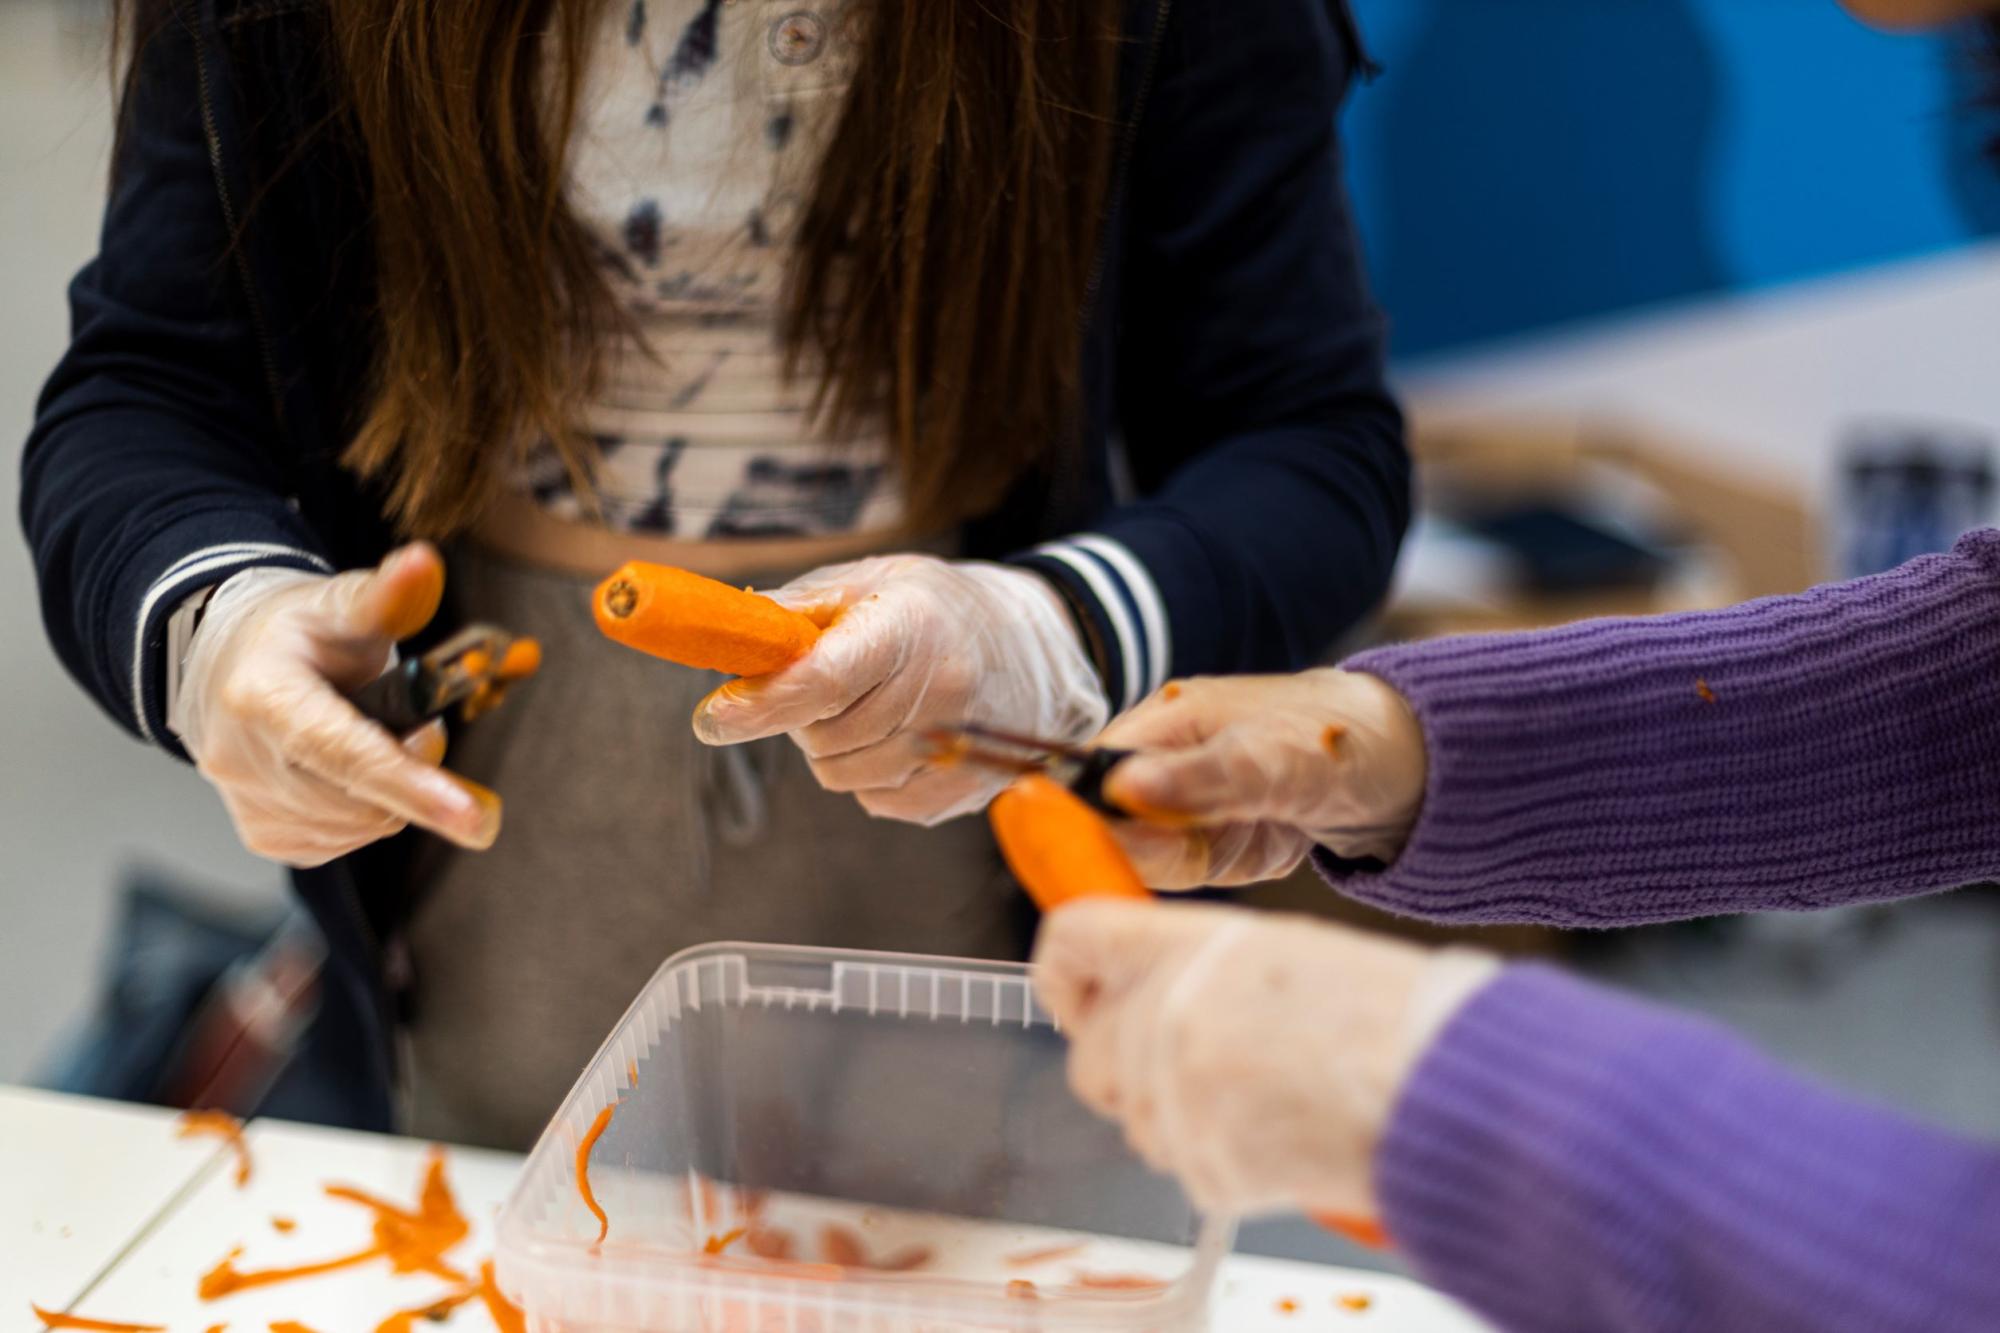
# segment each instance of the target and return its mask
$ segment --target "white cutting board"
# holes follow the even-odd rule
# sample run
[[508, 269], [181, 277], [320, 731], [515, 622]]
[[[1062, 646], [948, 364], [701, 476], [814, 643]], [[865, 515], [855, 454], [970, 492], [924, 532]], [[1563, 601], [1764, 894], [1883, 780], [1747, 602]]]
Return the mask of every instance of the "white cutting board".
[[75, 1299], [222, 1150], [216, 1139], [178, 1140], [175, 1114], [164, 1110], [15, 1088], [0, 1088], [0, 1333], [40, 1328], [28, 1309], [31, 1301], [59, 1311]]

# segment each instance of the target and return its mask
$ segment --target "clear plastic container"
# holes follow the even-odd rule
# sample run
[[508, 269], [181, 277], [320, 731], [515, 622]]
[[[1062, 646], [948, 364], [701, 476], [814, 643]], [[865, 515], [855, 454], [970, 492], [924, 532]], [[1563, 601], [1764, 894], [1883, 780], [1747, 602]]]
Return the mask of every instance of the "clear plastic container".
[[[536, 1146], [499, 1222], [498, 1279], [536, 1333], [944, 1333], [960, 1330], [1136, 1330], [1182, 1333], [1206, 1327], [1211, 1284], [1233, 1238], [1231, 1223], [1198, 1215], [1172, 1181], [1149, 1171], [1066, 1087], [1065, 1046], [1018, 965], [725, 943], [687, 951], [664, 964], [595, 1056]], [[610, 1219], [604, 1243], [576, 1185], [576, 1151], [604, 1107], [617, 1106], [590, 1158], [590, 1188]]]

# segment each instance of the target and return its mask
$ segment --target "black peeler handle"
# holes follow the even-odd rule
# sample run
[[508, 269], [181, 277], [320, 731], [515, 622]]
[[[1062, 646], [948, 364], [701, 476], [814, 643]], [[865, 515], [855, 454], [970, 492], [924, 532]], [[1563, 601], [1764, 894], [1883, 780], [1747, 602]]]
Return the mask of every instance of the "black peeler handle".
[[350, 696], [350, 701], [358, 711], [396, 735], [403, 736], [422, 727], [439, 715], [430, 708], [422, 680], [425, 664], [421, 657], [412, 657], [401, 662]]
[[1128, 812], [1108, 801], [1102, 788], [1111, 771], [1136, 753], [1130, 749], [1096, 748], [1075, 759], [1076, 771], [1067, 784], [1075, 794], [1094, 810], [1109, 817], [1122, 819], [1130, 817]]

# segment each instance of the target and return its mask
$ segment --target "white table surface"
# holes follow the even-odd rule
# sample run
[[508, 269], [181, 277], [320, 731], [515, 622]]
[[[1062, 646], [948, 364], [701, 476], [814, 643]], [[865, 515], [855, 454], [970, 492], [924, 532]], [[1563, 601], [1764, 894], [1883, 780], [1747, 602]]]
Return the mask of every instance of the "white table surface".
[[119, 1103], [0, 1087], [0, 1331], [37, 1326], [27, 1308], [32, 1301], [60, 1310], [81, 1294], [226, 1148], [216, 1138], [179, 1139], [173, 1113]]
[[[418, 1141], [262, 1121], [247, 1129], [255, 1169], [248, 1188], [237, 1189], [230, 1160], [211, 1151], [193, 1167], [191, 1187], [149, 1213], [133, 1204], [133, 1231], [122, 1240], [101, 1231], [99, 1260], [77, 1287], [113, 1259], [117, 1260], [76, 1302], [75, 1312], [85, 1316], [166, 1325], [171, 1333], [200, 1333], [216, 1324], [261, 1333], [274, 1321], [297, 1320], [322, 1333], [368, 1333], [389, 1314], [436, 1299], [450, 1284], [424, 1275], [394, 1276], [380, 1263], [201, 1302], [197, 1281], [238, 1244], [245, 1248], [238, 1267], [290, 1266], [350, 1253], [368, 1243], [370, 1220], [363, 1209], [324, 1196], [326, 1183], [351, 1184], [392, 1202], [415, 1203], [426, 1147]], [[1483, 1333], [1485, 1327], [1441, 1296], [1394, 1276], [1254, 1257], [1236, 1257], [1226, 1267], [1213, 1326], [1220, 1333], [1345, 1330], [1361, 1333]], [[451, 1185], [474, 1231], [448, 1258], [469, 1272], [493, 1251], [493, 1221], [519, 1169], [520, 1157], [454, 1147], [447, 1150]], [[446, 1325], [418, 1324], [452, 1333], [493, 1333], [487, 1313], [476, 1300], [460, 1307]], [[171, 1117], [139, 1112], [131, 1116], [133, 1136], [155, 1144]], [[17, 1310], [33, 1333], [23, 1299], [0, 1305], [0, 1333], [13, 1333]], [[11, 1195], [0, 1190], [0, 1237], [14, 1221]], [[1337, 1299], [1355, 1293], [1371, 1298], [1364, 1313], [1341, 1309]], [[296, 1223], [291, 1233], [279, 1233], [271, 1223], [279, 1215]], [[37, 1285], [37, 1299], [48, 1305], [53, 1296]], [[68, 1111], [52, 1120], [79, 1124]], [[117, 1138], [107, 1127], [92, 1137]], [[0, 1101], [0, 1132], [8, 1127]]]

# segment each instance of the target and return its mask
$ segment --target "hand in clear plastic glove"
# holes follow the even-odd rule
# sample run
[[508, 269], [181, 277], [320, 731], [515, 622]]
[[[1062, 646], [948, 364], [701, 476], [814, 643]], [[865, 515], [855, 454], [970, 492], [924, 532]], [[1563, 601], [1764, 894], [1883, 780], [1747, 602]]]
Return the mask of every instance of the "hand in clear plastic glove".
[[169, 723], [220, 795], [245, 846], [256, 854], [300, 868], [322, 864], [415, 824], [467, 848], [486, 849], [499, 833], [500, 803], [491, 791], [441, 770], [446, 735], [437, 722], [400, 741], [355, 709], [343, 695], [373, 680], [394, 661], [394, 644], [420, 630], [436, 612], [443, 589], [443, 567], [435, 550], [418, 544], [393, 553], [379, 568], [330, 576], [263, 568], [233, 576], [212, 595], [196, 632]]
[[1289, 1207], [1357, 1219], [1378, 1215], [1370, 1165], [1404, 1080], [1449, 1018], [1499, 967], [1490, 955], [1455, 949], [1439, 952], [1301, 918], [1222, 907], [1093, 901], [1060, 908], [1043, 925], [1033, 965], [1036, 992], [1070, 1037], [1069, 1082], [1085, 1104], [1120, 1123], [1132, 1147], [1154, 1168], [1177, 1176], [1193, 1201], [1205, 1210], [1241, 1214]]
[[771, 676], [730, 682], [705, 699], [694, 715], [695, 734], [705, 743], [723, 746], [788, 733], [806, 754], [816, 779], [829, 790], [854, 794], [873, 815], [930, 825], [982, 808], [1009, 780], [973, 766], [942, 764], [929, 757], [922, 736], [930, 728], [972, 721], [1058, 740], [1085, 740], [1102, 726], [1109, 712], [1101, 684], [1058, 595], [1038, 575], [1000, 565], [899, 554], [836, 566], [805, 575], [772, 595], [828, 626], [809, 655]]
[[1118, 834], [1148, 885], [1166, 889], [1239, 885], [1287, 875], [1317, 843], [1344, 857], [1394, 860], [1414, 823], [1423, 795], [1427, 764], [1422, 728], [1401, 696], [1377, 677], [1328, 668], [1288, 676], [1203, 678], [1171, 683], [1108, 727], [1099, 743], [1141, 752], [1112, 770], [1104, 790], [1111, 801], [1140, 818], [1119, 823]]

